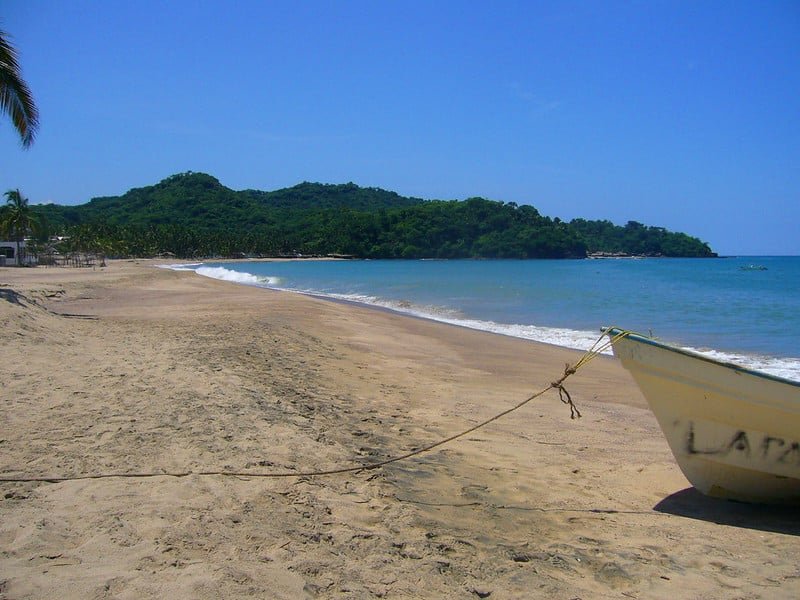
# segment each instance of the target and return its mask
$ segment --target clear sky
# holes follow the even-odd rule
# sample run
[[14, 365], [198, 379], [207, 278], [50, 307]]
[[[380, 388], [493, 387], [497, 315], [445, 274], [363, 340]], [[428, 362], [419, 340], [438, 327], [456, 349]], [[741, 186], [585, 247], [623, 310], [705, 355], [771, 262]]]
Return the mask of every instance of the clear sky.
[[25, 152], [6, 117], [0, 123], [0, 189], [19, 188], [32, 202], [83, 203], [96, 196], [117, 195], [187, 170], [211, 173], [229, 188], [270, 190], [310, 181], [374, 186], [429, 199], [462, 199], [473, 196], [532, 204], [551, 218], [606, 218], [620, 224], [634, 220], [696, 235], [724, 254], [800, 254], [800, 0], [506, 2], [394, 1], [171, 1], [2, 0], [0, 27], [11, 35], [41, 113], [41, 130], [33, 146]]

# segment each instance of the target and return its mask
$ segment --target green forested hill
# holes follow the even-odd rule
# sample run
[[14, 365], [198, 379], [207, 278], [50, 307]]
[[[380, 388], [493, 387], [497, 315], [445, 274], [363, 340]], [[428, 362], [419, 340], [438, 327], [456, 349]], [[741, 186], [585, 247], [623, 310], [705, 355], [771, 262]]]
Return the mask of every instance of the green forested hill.
[[376, 188], [362, 188], [352, 183], [333, 185], [306, 182], [279, 191], [231, 190], [210, 175], [191, 172], [172, 176], [153, 186], [132, 189], [121, 196], [96, 198], [81, 206], [48, 205], [33, 207], [46, 220], [52, 233], [66, 234], [72, 247], [122, 256], [143, 256], [169, 252], [182, 257], [226, 256], [235, 255], [344, 254], [367, 258], [577, 258], [596, 251], [672, 256], [713, 256], [713, 252], [700, 239], [633, 222], [621, 227], [606, 221], [575, 220], [569, 223], [540, 215], [534, 207], [474, 198], [463, 201], [427, 201]]
[[190, 172], [171, 176], [152, 186], [131, 189], [121, 196], [95, 198], [83, 205], [71, 207], [48, 205], [43, 208], [49, 222], [59, 225], [75, 225], [101, 221], [107, 224], [135, 226], [172, 225], [209, 229], [250, 227], [273, 222], [282, 211], [298, 211], [340, 209], [368, 211], [409, 206], [422, 203], [422, 199], [406, 198], [395, 193], [376, 188], [362, 188], [352, 183], [333, 185], [305, 182], [289, 188], [268, 192], [253, 190], [235, 191], [224, 186], [212, 175]]
[[270, 208], [295, 209], [311, 209], [316, 210], [336, 208], [347, 208], [360, 211], [371, 211], [388, 208], [404, 207], [422, 203], [423, 199], [402, 197], [396, 193], [377, 188], [362, 188], [352, 183], [342, 184], [324, 184], [304, 182], [293, 187], [269, 192], [246, 190], [241, 193]]

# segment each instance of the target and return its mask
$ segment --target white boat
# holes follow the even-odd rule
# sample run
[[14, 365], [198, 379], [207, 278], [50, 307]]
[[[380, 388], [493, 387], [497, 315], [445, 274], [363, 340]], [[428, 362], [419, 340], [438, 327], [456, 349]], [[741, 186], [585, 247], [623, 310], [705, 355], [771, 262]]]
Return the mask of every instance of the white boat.
[[676, 461], [691, 484], [705, 495], [749, 502], [780, 503], [800, 503], [800, 383], [719, 361], [665, 344], [648, 337], [614, 328], [604, 330], [611, 340], [615, 354], [637, 382], [666, 437]]

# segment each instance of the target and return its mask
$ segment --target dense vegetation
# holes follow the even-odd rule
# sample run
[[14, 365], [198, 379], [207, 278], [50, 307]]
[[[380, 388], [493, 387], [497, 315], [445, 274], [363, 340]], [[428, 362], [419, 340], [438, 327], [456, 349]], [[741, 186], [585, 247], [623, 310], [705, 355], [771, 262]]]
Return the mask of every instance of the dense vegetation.
[[600, 252], [650, 256], [659, 255], [677, 257], [705, 257], [716, 256], [705, 243], [684, 233], [670, 232], [660, 227], [646, 226], [635, 221], [630, 221], [623, 227], [617, 226], [607, 220], [589, 221], [582, 219], [574, 219], [569, 224], [587, 244], [587, 252], [592, 253]]
[[153, 186], [133, 189], [122, 196], [97, 198], [78, 206], [47, 205], [34, 207], [51, 231], [69, 237], [63, 248], [101, 253], [112, 256], [150, 256], [166, 253], [188, 258], [216, 256], [255, 255], [271, 256], [301, 254], [306, 255], [340, 254], [368, 258], [576, 258], [595, 251], [668, 256], [713, 256], [709, 246], [694, 237], [632, 222], [621, 228], [609, 222], [578, 219], [568, 223], [540, 215], [534, 207], [474, 198], [463, 201], [426, 201], [375, 188], [363, 188], [354, 184], [330, 185], [307, 183], [272, 192], [231, 190], [209, 175], [191, 172], [172, 176]]

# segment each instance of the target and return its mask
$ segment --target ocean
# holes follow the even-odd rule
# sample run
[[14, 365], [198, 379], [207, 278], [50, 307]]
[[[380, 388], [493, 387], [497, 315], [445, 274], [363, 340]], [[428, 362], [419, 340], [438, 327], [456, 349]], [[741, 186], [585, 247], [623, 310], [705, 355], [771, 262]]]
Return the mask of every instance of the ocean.
[[800, 381], [800, 257], [732, 257], [709, 259], [492, 260], [384, 260], [211, 262], [168, 266], [232, 282], [366, 304], [457, 325], [584, 350], [598, 338], [600, 327], [613, 325], [654, 336], [669, 343], [786, 378]]

